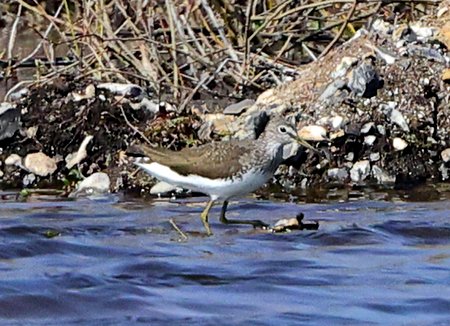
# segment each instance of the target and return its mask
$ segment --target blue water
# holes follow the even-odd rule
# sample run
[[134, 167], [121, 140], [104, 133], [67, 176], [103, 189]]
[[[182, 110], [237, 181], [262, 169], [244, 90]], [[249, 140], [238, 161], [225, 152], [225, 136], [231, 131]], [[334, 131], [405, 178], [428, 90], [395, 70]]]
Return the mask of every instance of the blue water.
[[[128, 198], [121, 196], [67, 201], [49, 196], [33, 196], [24, 202], [17, 202], [13, 193], [0, 192], [0, 325], [128, 325], [132, 324], [223, 325], [429, 325], [450, 324], [450, 201], [445, 198], [427, 202], [406, 201], [406, 197], [391, 197], [387, 200], [371, 200], [364, 196], [343, 201], [327, 200], [314, 204], [261, 201], [247, 198], [230, 204], [229, 218], [259, 218], [273, 224], [280, 218], [291, 217], [302, 211], [306, 220], [320, 221], [319, 231], [297, 231], [281, 234], [271, 234], [245, 226], [225, 226], [218, 223], [219, 207], [215, 207], [210, 218], [214, 236], [204, 238], [202, 225], [198, 216], [204, 204], [201, 198], [176, 201]], [[170, 218], [189, 236], [185, 241], [169, 223]]]

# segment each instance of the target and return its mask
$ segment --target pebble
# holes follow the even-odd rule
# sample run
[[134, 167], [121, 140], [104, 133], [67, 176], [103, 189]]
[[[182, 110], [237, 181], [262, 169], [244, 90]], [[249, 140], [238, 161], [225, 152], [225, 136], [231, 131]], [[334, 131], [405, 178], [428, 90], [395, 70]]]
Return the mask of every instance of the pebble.
[[382, 125], [377, 125], [377, 129], [380, 134], [382, 135], [386, 135], [386, 130], [384, 126]]
[[380, 157], [380, 153], [376, 152], [375, 153], [371, 153], [369, 156], [369, 160], [372, 162], [374, 162], [380, 160], [381, 156]]
[[168, 183], [161, 181], [159, 182], [157, 182], [150, 190], [150, 194], [157, 195], [161, 195], [169, 193], [177, 189], [177, 187]]
[[85, 99], [89, 99], [95, 97], [95, 86], [92, 84], [91, 84], [87, 86], [84, 91], [79, 93], [77, 92], [72, 92], [73, 101], [77, 102]]
[[441, 152], [441, 157], [442, 159], [445, 163], [450, 161], [450, 148], [447, 148]]
[[328, 178], [334, 180], [338, 181], [343, 182], [348, 178], [349, 174], [346, 168], [332, 168], [328, 170], [327, 173]]
[[403, 131], [408, 132], [410, 131], [409, 127], [403, 115], [400, 111], [396, 109], [392, 109], [390, 113], [390, 120], [394, 123], [398, 125]]
[[303, 139], [309, 141], [322, 141], [327, 139], [326, 135], [327, 133], [326, 129], [324, 127], [316, 125], [308, 125], [310, 126], [305, 126], [301, 128], [298, 132], [298, 136]]
[[23, 186], [26, 187], [32, 185], [36, 180], [36, 176], [32, 173], [30, 173], [25, 176], [22, 181]]
[[364, 137], [364, 143], [369, 146], [372, 146], [376, 140], [376, 136], [372, 135], [369, 135]]
[[101, 172], [96, 172], [80, 182], [78, 185], [76, 190], [70, 193], [69, 197], [77, 197], [85, 195], [96, 195], [108, 193], [110, 188], [110, 180], [109, 176], [105, 173]]
[[19, 155], [15, 154], [10, 154], [5, 160], [5, 165], [8, 165], [21, 166], [22, 162], [22, 158]]
[[332, 117], [330, 121], [332, 128], [336, 130], [339, 129], [341, 129], [344, 123], [344, 118], [341, 116], [337, 115], [337, 116]]
[[392, 144], [395, 150], [397, 151], [401, 151], [405, 149], [408, 145], [408, 143], [406, 141], [401, 138], [397, 137], [395, 137], [392, 142]]
[[372, 122], [368, 122], [370, 123], [365, 123], [362, 127], [360, 132], [362, 133], [360, 134], [365, 134], [369, 133], [372, 128], [374, 127], [374, 123]]
[[354, 153], [352, 152], [350, 152], [345, 155], [345, 159], [348, 161], [353, 161], [354, 159]]
[[223, 113], [227, 115], [239, 115], [241, 114], [255, 103], [255, 101], [250, 99], [246, 99], [241, 101], [240, 102], [229, 105], [224, 109]]
[[370, 172], [370, 164], [369, 160], [361, 160], [363, 161], [359, 161], [354, 164], [350, 171], [350, 177], [353, 182], [359, 182], [364, 180], [369, 176]]
[[57, 166], [56, 161], [45, 154], [41, 152], [33, 153], [27, 155], [24, 160], [24, 168], [30, 172], [43, 177], [53, 174], [57, 170]]

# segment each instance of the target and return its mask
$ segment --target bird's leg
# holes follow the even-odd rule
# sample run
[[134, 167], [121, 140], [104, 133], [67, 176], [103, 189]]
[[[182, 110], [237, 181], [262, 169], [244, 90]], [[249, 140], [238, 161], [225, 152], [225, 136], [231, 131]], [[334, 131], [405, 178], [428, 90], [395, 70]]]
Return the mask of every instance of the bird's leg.
[[212, 234], [208, 221], [208, 216], [209, 212], [212, 207], [214, 203], [213, 199], [212, 201], [211, 199], [207, 204], [204, 210], [201, 214], [200, 216], [203, 224], [206, 230], [206, 232], [208, 236], [212, 235]]
[[225, 224], [245, 224], [254, 225], [252, 226], [256, 228], [256, 227], [265, 228], [269, 226], [269, 225], [265, 223], [260, 220], [237, 220], [227, 219], [225, 215], [228, 205], [228, 201], [224, 201], [221, 211], [220, 217], [220, 221]]

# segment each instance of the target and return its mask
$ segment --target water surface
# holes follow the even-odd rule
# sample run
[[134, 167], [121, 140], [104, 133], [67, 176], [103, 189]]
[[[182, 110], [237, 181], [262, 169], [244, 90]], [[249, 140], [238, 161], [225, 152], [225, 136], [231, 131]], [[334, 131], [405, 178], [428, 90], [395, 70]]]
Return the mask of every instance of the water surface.
[[[260, 218], [269, 223], [304, 212], [306, 219], [320, 221], [319, 231], [298, 231], [282, 234], [271, 234], [252, 229], [247, 226], [223, 226], [218, 223], [219, 206], [212, 211], [211, 220], [214, 236], [204, 237], [199, 215], [204, 204], [201, 198], [176, 201], [128, 198], [120, 196], [69, 201], [47, 196], [34, 196], [23, 202], [16, 201], [16, 194], [3, 192], [0, 197], [0, 325], [85, 325], [175, 324], [188, 325], [319, 325], [333, 324], [359, 325], [383, 325], [404, 324], [425, 325], [450, 323], [450, 201], [443, 196], [438, 196], [431, 201], [422, 201], [407, 194], [396, 195], [379, 193], [368, 196], [347, 196], [346, 200], [326, 200], [313, 204], [258, 200], [247, 198], [230, 204], [229, 218]], [[172, 218], [189, 236], [184, 242], [169, 222]]]

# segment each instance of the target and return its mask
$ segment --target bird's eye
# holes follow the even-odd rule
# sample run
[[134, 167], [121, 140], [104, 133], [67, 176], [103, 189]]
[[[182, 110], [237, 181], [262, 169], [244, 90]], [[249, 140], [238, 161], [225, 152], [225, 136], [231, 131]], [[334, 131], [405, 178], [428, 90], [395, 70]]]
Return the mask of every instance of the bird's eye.
[[279, 132], [282, 133], [286, 133], [287, 131], [286, 127], [282, 126], [279, 127]]

